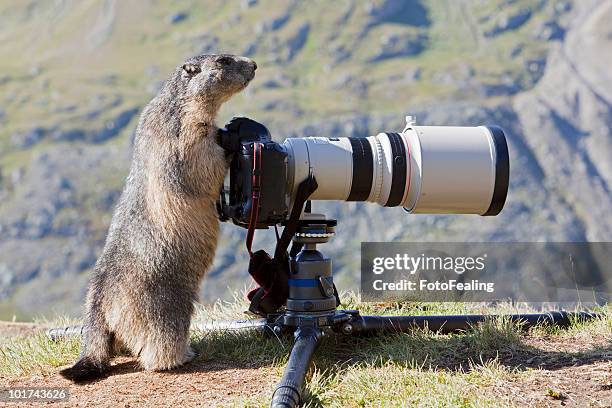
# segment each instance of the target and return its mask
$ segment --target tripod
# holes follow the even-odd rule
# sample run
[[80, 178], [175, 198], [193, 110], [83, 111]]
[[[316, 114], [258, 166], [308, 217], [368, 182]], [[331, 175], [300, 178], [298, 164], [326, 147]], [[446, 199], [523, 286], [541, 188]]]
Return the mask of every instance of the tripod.
[[[276, 408], [295, 407], [301, 404], [306, 374], [318, 345], [326, 332], [332, 332], [348, 335], [370, 334], [384, 332], [407, 332], [416, 328], [427, 328], [433, 331], [447, 333], [462, 331], [479, 322], [495, 316], [477, 315], [445, 316], [363, 316], [356, 310], [336, 310], [340, 303], [333, 283], [332, 262], [317, 250], [317, 245], [328, 242], [335, 234], [336, 220], [311, 219], [301, 220], [293, 239], [297, 244], [303, 244], [303, 248], [291, 262], [289, 282], [289, 295], [284, 312], [268, 316], [266, 326], [277, 334], [289, 331], [294, 331], [295, 341], [282, 378], [276, 386], [270, 406]], [[568, 325], [572, 318], [590, 319], [596, 315], [588, 312], [573, 313], [561, 312], [551, 312], [540, 314], [517, 314], [507, 316], [510, 320], [522, 323], [525, 328], [541, 323]]]
[[[337, 333], [343, 335], [358, 335], [380, 333], [399, 333], [424, 328], [444, 334], [464, 331], [476, 324], [497, 315], [416, 316], [363, 316], [356, 310], [337, 310], [340, 303], [333, 281], [332, 261], [317, 250], [317, 245], [328, 242], [335, 234], [336, 221], [314, 215], [300, 221], [293, 237], [293, 242], [303, 245], [302, 249], [290, 262], [289, 295], [283, 312], [269, 314], [266, 318], [202, 324], [193, 324], [192, 328], [202, 331], [223, 330], [259, 330], [278, 334], [294, 332], [295, 341], [282, 378], [276, 386], [272, 398], [271, 407], [278, 408], [296, 407], [301, 405], [306, 375], [314, 354], [322, 338], [329, 333]], [[524, 329], [540, 324], [568, 325], [573, 319], [592, 319], [596, 317], [596, 313], [556, 311], [536, 314], [515, 314], [504, 316], [512, 321], [521, 323]], [[80, 326], [50, 329], [46, 334], [52, 339], [83, 334], [84, 328]]]

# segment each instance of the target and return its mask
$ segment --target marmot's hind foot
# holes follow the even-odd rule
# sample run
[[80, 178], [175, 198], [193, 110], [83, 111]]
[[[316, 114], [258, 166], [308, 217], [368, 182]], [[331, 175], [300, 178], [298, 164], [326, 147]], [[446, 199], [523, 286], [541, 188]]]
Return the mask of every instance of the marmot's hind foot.
[[191, 361], [196, 357], [196, 353], [188, 346], [181, 351], [179, 348], [174, 347], [172, 350], [162, 349], [153, 350], [153, 347], [149, 347], [148, 350], [143, 350], [140, 356], [140, 361], [143, 368], [148, 371], [162, 371], [171, 370], [181, 366]]
[[106, 377], [108, 373], [108, 364], [97, 362], [89, 357], [83, 357], [73, 366], [60, 371], [60, 373], [63, 377], [76, 383], [82, 383]]

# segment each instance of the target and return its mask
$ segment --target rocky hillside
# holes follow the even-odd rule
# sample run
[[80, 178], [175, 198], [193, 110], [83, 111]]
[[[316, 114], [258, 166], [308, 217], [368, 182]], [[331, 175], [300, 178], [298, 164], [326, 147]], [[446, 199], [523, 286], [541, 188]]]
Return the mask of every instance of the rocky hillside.
[[[173, 67], [189, 55], [222, 51], [250, 56], [261, 67], [247, 91], [223, 107], [219, 123], [241, 113], [267, 124], [276, 139], [309, 135], [360, 136], [401, 129], [404, 114], [416, 114], [419, 124], [498, 124], [507, 129], [512, 165], [511, 191], [502, 215], [487, 219], [471, 216], [407, 216], [400, 210], [359, 203], [315, 203], [315, 209], [339, 219], [338, 235], [325, 251], [334, 258], [342, 286], [355, 285], [360, 241], [392, 240], [473, 241], [610, 241], [612, 237], [611, 197], [612, 117], [612, 1], [499, 0], [457, 1], [396, 0], [317, 2], [257, 0], [219, 1], [56, 1], [6, 2], [0, 3], [0, 317], [26, 318], [45, 312], [79, 313], [87, 277], [101, 249], [113, 209], [129, 167], [131, 138], [139, 113]], [[204, 302], [251, 284], [245, 269], [244, 230], [226, 225], [214, 268], [203, 289]], [[273, 233], [257, 232], [257, 242], [270, 247]]]

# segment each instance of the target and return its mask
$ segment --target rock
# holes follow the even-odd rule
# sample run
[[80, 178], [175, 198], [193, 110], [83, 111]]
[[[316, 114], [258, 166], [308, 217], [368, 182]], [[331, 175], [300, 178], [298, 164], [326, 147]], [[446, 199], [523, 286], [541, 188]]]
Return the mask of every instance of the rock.
[[[612, 59], [610, 44], [611, 36], [602, 35], [602, 30], [610, 31], [608, 23], [612, 17], [612, 7], [605, 2], [577, 2], [566, 33], [563, 46], [554, 47], [549, 55], [547, 65], [539, 64], [536, 68], [544, 71], [538, 83], [531, 91], [520, 94], [513, 103], [524, 133], [533, 137], [525, 138], [526, 144], [541, 167], [545, 186], [570, 214], [566, 217], [577, 225], [567, 233], [575, 239], [593, 241], [607, 241], [611, 240], [612, 220], [609, 216], [611, 198], [612, 173], [609, 159], [612, 155], [612, 145], [610, 137], [612, 130], [612, 88], [604, 84], [611, 84], [609, 70], [601, 67], [609, 66]], [[560, 214], [556, 205], [554, 214]]]
[[225, 18], [222, 24], [222, 29], [223, 31], [227, 31], [232, 30], [232, 29], [240, 24], [242, 20], [242, 15], [239, 13], [235, 13]]
[[[58, 235], [73, 235], [83, 229], [83, 224], [88, 222], [79, 212], [73, 210], [83, 205], [83, 195], [93, 198], [103, 195], [104, 190], [97, 191], [99, 184], [95, 181], [98, 177], [94, 169], [105, 169], [107, 175], [117, 171], [114, 166], [128, 165], [123, 155], [117, 155], [113, 148], [100, 147], [75, 148], [62, 144], [33, 155], [26, 173], [22, 169], [11, 176], [12, 194], [11, 200], [0, 208], [0, 216], [4, 231], [0, 243], [3, 238], [20, 239], [37, 239]], [[29, 203], [24, 207], [18, 203]]]
[[287, 13], [280, 16], [270, 21], [269, 28], [269, 30], [274, 31], [278, 30], [284, 26], [289, 20], [291, 15], [288, 11]]
[[263, 104], [262, 109], [269, 111], [280, 111], [298, 116], [302, 114], [302, 110], [294, 102], [281, 99], [274, 99], [274, 100], [267, 102]]
[[255, 6], [256, 4], [257, 6], [257, 0], [243, 0], [241, 3], [242, 10], [243, 9], [247, 9]]
[[63, 106], [59, 106], [53, 110], [55, 111], [53, 112], [60, 113], [69, 113], [76, 112], [78, 108], [76, 105], [67, 105]]
[[47, 78], [41, 78], [38, 82], [38, 86], [40, 91], [43, 92], [45, 92], [49, 90], [50, 88], [50, 80]]
[[268, 89], [287, 88], [295, 85], [295, 81], [287, 76], [282, 74], [278, 74], [271, 78], [264, 81], [261, 86]]
[[525, 62], [525, 66], [526, 70], [524, 71], [528, 73], [529, 82], [526, 87], [530, 87], [534, 84], [538, 82], [544, 73], [546, 65], [546, 58], [537, 58], [535, 59], [530, 59]]
[[555, 21], [549, 21], [542, 24], [536, 29], [533, 35], [534, 38], [541, 40], [549, 41], [554, 40], [562, 40], [565, 34], [565, 30]]
[[431, 25], [427, 9], [420, 0], [385, 0], [376, 5], [372, 2], [368, 2], [365, 7], [366, 11], [370, 17], [369, 25], [373, 25], [385, 23], [392, 23], [401, 24], [418, 27], [427, 27]]
[[284, 61], [291, 61], [299, 51], [303, 48], [306, 43], [310, 29], [310, 24], [306, 23], [299, 28], [295, 34], [286, 43], [285, 54]]
[[257, 43], [255, 42], [251, 42], [253, 43], [249, 43], [245, 48], [242, 53], [242, 55], [249, 57], [253, 56], [256, 53], [257, 49]]
[[105, 141], [118, 135], [131, 121], [134, 116], [139, 112], [139, 108], [132, 108], [121, 112], [112, 120], [106, 123], [103, 128], [96, 132], [92, 132], [88, 138], [88, 141], [94, 143], [101, 143]]
[[333, 90], [344, 89], [348, 89], [352, 92], [359, 96], [364, 96], [367, 92], [368, 86], [366, 82], [352, 75], [348, 74], [342, 74], [332, 83], [331, 88]]
[[189, 16], [188, 12], [183, 11], [182, 12], [178, 12], [170, 15], [166, 18], [166, 22], [169, 24], [177, 24], [186, 20]]
[[439, 72], [435, 72], [432, 76], [432, 82], [436, 84], [441, 84], [449, 86], [458, 86], [458, 81], [453, 75], [453, 74], [447, 71], [437, 71]]
[[428, 39], [427, 35], [423, 34], [416, 35], [410, 34], [405, 34], [401, 35], [395, 34], [381, 36], [381, 48], [377, 51], [375, 55], [368, 60], [370, 62], [376, 62], [387, 59], [401, 57], [409, 57], [418, 55], [424, 50]]
[[10, 179], [13, 186], [14, 186], [18, 185], [21, 181], [25, 173], [25, 170], [23, 166], [21, 166], [11, 172]]
[[48, 208], [43, 208], [38, 210], [30, 212], [24, 220], [22, 227], [22, 237], [29, 239], [39, 239], [50, 233], [54, 215]]
[[100, 83], [104, 85], [110, 86], [114, 86], [117, 85], [118, 80], [118, 76], [115, 74], [109, 74], [107, 75], [103, 75], [100, 79]]
[[334, 47], [331, 51], [332, 63], [331, 65], [333, 66], [338, 64], [349, 59], [351, 56], [351, 52], [344, 46], [346, 45], [341, 45]]
[[42, 72], [42, 67], [39, 65], [35, 65], [31, 66], [28, 72], [30, 76], [31, 77], [35, 77], [41, 74]]
[[562, 1], [555, 1], [554, 6], [555, 14], [560, 15], [568, 12], [572, 9], [572, 5], [570, 1], [566, 1], [564, 0]]
[[409, 81], [419, 81], [421, 78], [422, 74], [422, 70], [420, 67], [416, 67], [418, 68], [408, 69], [404, 74], [404, 78]]
[[480, 89], [482, 90], [482, 94], [487, 97], [499, 96], [504, 95], [512, 95], [517, 93], [521, 91], [521, 87], [515, 82], [513, 82], [506, 84], [502, 83], [496, 84], [485, 84], [481, 85]]
[[287, 12], [277, 17], [263, 22], [257, 23], [255, 27], [255, 32], [259, 34], [267, 33], [278, 30], [284, 26], [289, 20], [291, 16], [290, 12]]
[[122, 103], [123, 99], [121, 96], [116, 96], [109, 98], [104, 95], [98, 94], [91, 98], [89, 102], [89, 106], [90, 110], [84, 115], [84, 119], [88, 121], [92, 121], [99, 117], [102, 114], [109, 110], [118, 106]]
[[212, 54], [216, 53], [218, 48], [219, 42], [219, 38], [216, 36], [208, 34], [201, 34], [191, 39], [193, 46], [194, 52], [198, 54]]
[[69, 141], [84, 140], [86, 137], [86, 132], [81, 129], [71, 129], [67, 130], [55, 130], [51, 135], [51, 139], [55, 141]]
[[493, 37], [503, 33], [510, 30], [514, 30], [520, 28], [524, 24], [530, 19], [532, 15], [532, 11], [526, 8], [525, 9], [521, 9], [512, 15], [502, 12], [496, 20], [494, 27], [484, 32], [485, 37]]
[[103, 191], [100, 198], [97, 203], [97, 208], [101, 211], [108, 212], [113, 210], [120, 196], [121, 191], [117, 190], [111, 190], [109, 191]]
[[46, 132], [44, 128], [40, 127], [36, 127], [25, 131], [17, 132], [11, 135], [11, 143], [15, 148], [25, 149], [30, 147], [37, 143], [45, 136]]
[[520, 44], [514, 47], [513, 47], [510, 53], [511, 57], [514, 58], [518, 57], [522, 53], [524, 49], [524, 45], [522, 44]]
[[[69, 129], [65, 130], [57, 129], [51, 132], [51, 139], [55, 141], [75, 141], [79, 140], [91, 143], [102, 143], [118, 135], [131, 121], [134, 116], [139, 112], [139, 108], [131, 108], [121, 112], [113, 119], [105, 123], [103, 127], [95, 130], [73, 129]], [[88, 117], [92, 119], [96, 117], [97, 113], [90, 113]]]

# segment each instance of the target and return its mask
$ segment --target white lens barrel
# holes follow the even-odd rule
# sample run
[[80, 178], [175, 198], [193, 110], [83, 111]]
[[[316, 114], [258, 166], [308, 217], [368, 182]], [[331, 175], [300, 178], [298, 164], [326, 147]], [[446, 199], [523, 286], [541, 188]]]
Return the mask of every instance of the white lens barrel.
[[489, 215], [497, 215], [503, 207], [507, 193], [509, 177], [509, 162], [507, 146], [503, 131], [496, 127], [409, 126], [403, 133], [383, 133], [365, 138], [334, 138], [316, 137], [288, 139], [283, 143], [289, 158], [289, 188], [293, 197], [299, 184], [312, 172], [319, 186], [310, 199], [317, 200], [370, 201], [385, 206], [404, 206], [409, 212], [434, 214], [453, 213]]
[[288, 180], [293, 180], [293, 187], [292, 196], [294, 196], [299, 183], [307, 178], [311, 170], [317, 181], [318, 187], [310, 199], [325, 200], [347, 200], [353, 181], [353, 165], [351, 144], [349, 138], [306, 137], [308, 138], [294, 138], [288, 139], [284, 142], [289, 158], [289, 174]]
[[495, 127], [454, 127], [432, 126], [413, 126], [405, 130], [404, 136], [414, 152], [413, 169], [418, 175], [410, 189], [409, 198], [404, 205], [408, 211], [415, 213], [450, 213], [496, 215], [503, 206], [508, 188], [509, 164], [507, 147], [503, 131]]

